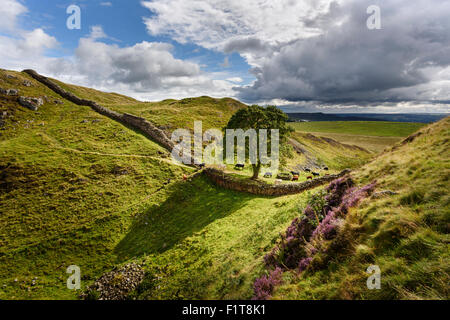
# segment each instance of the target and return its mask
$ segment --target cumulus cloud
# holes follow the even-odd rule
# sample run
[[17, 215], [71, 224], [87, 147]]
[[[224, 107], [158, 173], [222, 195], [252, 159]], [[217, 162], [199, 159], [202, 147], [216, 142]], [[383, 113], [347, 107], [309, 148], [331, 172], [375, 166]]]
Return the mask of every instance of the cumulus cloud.
[[314, 21], [319, 17], [328, 12], [328, 8], [332, 0], [308, 0], [304, 1], [290, 0], [267, 1], [263, 0], [231, 0], [227, 1], [217, 0], [199, 0], [195, 1], [175, 0], [142, 1], [143, 6], [149, 9], [154, 15], [145, 19], [148, 31], [155, 35], [165, 34], [182, 43], [193, 42], [207, 48], [222, 48], [230, 41], [242, 39], [248, 37], [263, 40], [271, 44], [282, 42], [288, 42], [300, 38], [311, 36], [320, 32], [315, 25], [306, 22]]
[[252, 85], [237, 89], [241, 98], [245, 100], [282, 99], [289, 101], [318, 101], [337, 104], [348, 103], [356, 103], [366, 105], [377, 102], [428, 101], [448, 99], [450, 93], [448, 83], [449, 78], [443, 76], [442, 71], [450, 65], [450, 25], [448, 17], [450, 10], [450, 3], [437, 0], [418, 1], [413, 2], [401, 1], [382, 3], [382, 30], [370, 30], [366, 28], [366, 9], [370, 1], [351, 1], [335, 10], [347, 16], [343, 25], [337, 26], [331, 22], [324, 33], [318, 36], [298, 40], [283, 47], [275, 57], [265, 60], [260, 67], [252, 70], [257, 79]]
[[17, 1], [15, 0], [2, 0], [0, 7], [0, 30], [4, 30], [9, 31], [14, 30], [16, 26], [18, 16], [26, 12], [27, 12], [27, 8]]
[[67, 81], [104, 90], [121, 92], [142, 100], [156, 100], [170, 98], [179, 98], [196, 95], [208, 94], [214, 96], [230, 95], [232, 91], [232, 84], [224, 80], [214, 80], [210, 75], [204, 74], [196, 63], [175, 58], [171, 52], [173, 48], [171, 44], [144, 41], [128, 47], [120, 47], [114, 44], [105, 44], [98, 39], [108, 37], [100, 27], [94, 27], [88, 37], [80, 39], [79, 44], [72, 59], [62, 58], [54, 60], [49, 64], [45, 64], [45, 72]]
[[45, 32], [41, 27], [30, 31], [24, 30], [18, 26], [18, 20], [20, 16], [28, 12], [28, 9], [16, 0], [4, 0], [0, 6], [0, 61], [3, 67], [13, 69], [18, 69], [25, 65], [36, 66], [42, 63], [47, 63], [48, 59], [44, 55], [46, 50], [56, 48], [60, 45], [56, 39]]
[[[235, 1], [228, 2], [200, 0], [189, 4], [181, 0], [156, 0], [142, 4], [155, 14], [145, 20], [148, 30], [152, 34], [166, 34], [181, 42], [193, 42], [199, 45], [228, 53], [237, 52], [246, 59], [252, 67], [251, 72], [256, 79], [251, 85], [235, 87], [238, 97], [248, 102], [278, 101], [288, 105], [293, 102], [297, 106], [302, 103], [337, 107], [356, 106], [371, 107], [378, 105], [403, 107], [410, 102], [425, 106], [429, 103], [444, 103], [449, 101], [450, 92], [448, 68], [450, 64], [450, 2], [438, 0], [397, 1], [381, 2], [369, 0], [318, 1]], [[369, 30], [366, 25], [368, 6], [378, 3], [381, 9], [382, 30]]]
[[196, 63], [175, 58], [172, 53], [173, 46], [167, 43], [151, 42], [143, 41], [132, 46], [120, 47], [115, 44], [106, 44], [102, 40], [116, 40], [107, 35], [100, 25], [91, 26], [89, 35], [80, 39], [73, 55], [56, 58], [47, 55], [47, 49], [59, 49], [59, 44], [55, 37], [49, 35], [43, 29], [39, 28], [29, 31], [23, 30], [15, 25], [19, 16], [28, 10], [15, 0], [7, 0], [11, 6], [7, 10], [1, 5], [0, 9], [8, 14], [4, 19], [10, 22], [0, 25], [0, 31], [7, 30], [7, 35], [0, 35], [0, 59], [1, 67], [9, 69], [20, 70], [27, 68], [32, 68], [48, 76], [57, 77], [64, 81], [80, 85], [88, 86], [107, 91], [114, 91], [129, 95], [142, 100], [159, 100], [169, 98], [181, 98], [208, 94], [219, 97], [232, 95], [233, 84], [225, 80], [216, 80], [213, 75], [202, 72], [200, 66]]

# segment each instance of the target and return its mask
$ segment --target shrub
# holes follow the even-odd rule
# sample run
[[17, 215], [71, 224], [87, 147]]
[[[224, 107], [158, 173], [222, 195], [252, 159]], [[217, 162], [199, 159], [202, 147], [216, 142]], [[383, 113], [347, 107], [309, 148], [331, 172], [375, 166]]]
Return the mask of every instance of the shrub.
[[253, 288], [254, 288], [254, 295], [252, 300], [266, 300], [270, 298], [272, 293], [275, 286], [282, 283], [282, 272], [281, 268], [275, 268], [269, 275], [265, 275], [255, 280]]
[[327, 192], [325, 190], [321, 190], [321, 191], [314, 193], [308, 197], [308, 205], [306, 209], [304, 210], [309, 210], [309, 214], [313, 214], [315, 218], [311, 220], [311, 222], [315, 228], [324, 217], [326, 213], [326, 209], [328, 205], [328, 203], [326, 199]]
[[339, 226], [343, 223], [345, 215], [348, 213], [349, 208], [356, 206], [360, 200], [366, 197], [372, 193], [375, 187], [376, 181], [361, 188], [354, 187], [354, 183], [350, 177], [346, 176], [331, 182], [329, 186], [323, 191], [311, 195], [301, 217], [295, 218], [282, 236], [280, 243], [268, 254], [263, 258], [267, 267], [276, 269], [268, 276], [263, 276], [255, 281], [254, 286], [255, 295], [254, 299], [265, 299], [269, 298], [274, 286], [279, 283], [283, 270], [296, 269], [300, 272], [306, 270], [313, 260], [313, 258], [319, 250], [326, 251], [326, 246], [324, 241], [333, 239], [337, 237]]
[[306, 255], [305, 246], [306, 243], [310, 238], [314, 230], [314, 227], [311, 221], [315, 221], [315, 216], [314, 212], [310, 206], [307, 206], [304, 211], [304, 214], [302, 218], [295, 218], [287, 229], [285, 234], [281, 236], [281, 242], [268, 254], [264, 258], [266, 265], [270, 267], [293, 268], [297, 266], [299, 260]]
[[305, 271], [304, 270], [308, 267], [311, 262], [313, 258], [311, 257], [306, 257], [308, 258], [304, 258], [299, 262], [298, 267], [299, 272]]

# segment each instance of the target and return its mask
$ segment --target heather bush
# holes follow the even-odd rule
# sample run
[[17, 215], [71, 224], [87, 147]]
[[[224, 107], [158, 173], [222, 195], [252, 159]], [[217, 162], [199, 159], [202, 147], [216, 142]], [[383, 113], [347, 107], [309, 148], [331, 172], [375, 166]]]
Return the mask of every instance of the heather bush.
[[266, 300], [270, 298], [272, 293], [275, 286], [282, 283], [282, 272], [281, 268], [276, 268], [271, 272], [267, 275], [269, 276], [265, 275], [255, 280], [254, 285], [254, 295], [252, 300]]
[[327, 212], [334, 207], [338, 207], [342, 201], [344, 195], [348, 189], [354, 186], [353, 180], [349, 176], [345, 176], [332, 181], [325, 190], [326, 190], [327, 194], [325, 197], [327, 204]]
[[308, 258], [304, 258], [299, 262], [298, 267], [299, 272], [301, 272], [305, 270], [309, 265], [311, 262], [313, 258], [311, 257], [306, 257]]
[[371, 194], [376, 186], [376, 181], [361, 188], [352, 187], [347, 189], [346, 192], [341, 195], [341, 201], [338, 206], [333, 208], [329, 210], [325, 218], [321, 222], [317, 228], [313, 232], [312, 238], [317, 239], [321, 239], [330, 240], [334, 238], [337, 234], [337, 230], [339, 225], [343, 222], [343, 218], [348, 212], [349, 208], [356, 206], [359, 202], [361, 200]]
[[295, 218], [287, 229], [285, 233], [281, 235], [281, 240], [279, 244], [273, 248], [271, 252], [264, 257], [264, 261], [268, 267], [279, 267], [285, 269], [292, 269], [296, 267], [300, 259], [306, 256], [305, 245], [310, 239], [315, 228], [314, 224], [310, 221], [315, 221], [316, 217], [315, 212], [311, 206], [307, 205], [303, 213], [302, 217]]
[[325, 216], [326, 212], [326, 209], [328, 205], [326, 198], [327, 193], [324, 189], [320, 191], [309, 195], [308, 200], [308, 205], [304, 213], [305, 215], [308, 212], [309, 215], [313, 214], [314, 215], [314, 219], [310, 219], [310, 222], [315, 228]]
[[276, 268], [269, 276], [263, 276], [255, 281], [254, 285], [255, 295], [255, 299], [267, 299], [281, 276], [283, 270], [291, 270], [296, 269], [301, 272], [308, 268], [312, 261], [315, 254], [319, 251], [326, 251], [324, 241], [334, 239], [337, 235], [339, 228], [348, 212], [349, 208], [356, 206], [360, 200], [366, 197], [372, 193], [375, 187], [376, 181], [361, 188], [354, 187], [354, 183], [350, 177], [346, 176], [331, 182], [324, 191], [312, 194], [308, 200], [308, 204], [305, 208], [302, 216], [294, 219], [283, 235], [282, 233], [280, 243], [268, 254], [264, 258], [265, 263], [268, 268]]

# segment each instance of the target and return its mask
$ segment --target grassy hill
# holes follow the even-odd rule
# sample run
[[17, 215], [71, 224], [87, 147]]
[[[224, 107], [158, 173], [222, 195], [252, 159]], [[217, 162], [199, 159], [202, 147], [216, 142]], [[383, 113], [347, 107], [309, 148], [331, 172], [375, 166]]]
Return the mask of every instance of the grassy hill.
[[[74, 293], [65, 288], [66, 266], [76, 264], [82, 268], [84, 280], [92, 279], [113, 266], [116, 261], [113, 250], [135, 215], [141, 211], [142, 204], [158, 190], [169, 178], [175, 181], [182, 179], [182, 174], [193, 170], [172, 164], [169, 157], [162, 157], [168, 152], [138, 133], [94, 112], [89, 107], [81, 107], [64, 100], [62, 105], [53, 101], [63, 99], [22, 73], [0, 71], [0, 87], [19, 89], [19, 95], [47, 97], [47, 102], [36, 112], [19, 106], [14, 98], [0, 96], [0, 114], [7, 113], [0, 136], [0, 298], [74, 298]], [[22, 85], [24, 80], [32, 81], [32, 87]], [[38, 277], [37, 284], [33, 286], [32, 279]], [[16, 77], [8, 79], [7, 74]]]
[[[66, 288], [66, 267], [74, 264], [81, 267], [83, 287], [90, 284], [103, 273], [128, 262], [139, 262], [147, 272], [144, 282], [132, 296], [143, 299], [214, 298], [246, 299], [251, 297], [253, 280], [263, 272], [263, 255], [269, 251], [293, 218], [299, 215], [309, 197], [309, 193], [275, 198], [261, 197], [225, 190], [212, 185], [205, 177], [199, 175], [183, 182], [183, 174], [192, 174], [194, 169], [173, 163], [167, 151], [137, 132], [91, 110], [63, 99], [24, 73], [0, 70], [0, 88], [18, 88], [20, 95], [43, 98], [45, 104], [35, 112], [20, 106], [15, 97], [0, 95], [0, 268], [0, 299], [75, 299], [78, 294]], [[193, 120], [203, 120], [204, 129], [212, 127], [222, 128], [233, 113], [244, 105], [233, 99], [215, 99], [206, 97], [145, 103], [114, 93], [108, 93], [58, 82], [64, 88], [83, 98], [93, 100], [114, 110], [143, 116], [168, 132], [183, 127], [192, 129]], [[293, 168], [313, 162], [330, 167], [330, 173], [349, 167], [355, 168], [369, 161], [373, 155], [360, 148], [331, 139], [297, 131], [292, 137], [298, 150], [288, 161], [287, 168]], [[422, 160], [412, 160], [407, 164], [412, 172], [409, 180], [394, 179], [397, 170], [404, 170], [402, 163], [395, 166], [386, 181], [413, 186], [418, 170], [425, 170], [426, 178], [417, 185], [440, 181], [435, 192], [441, 192], [448, 180], [436, 180], [431, 169], [419, 166]], [[362, 182], [380, 175], [383, 166], [369, 164], [356, 175]], [[279, 290], [278, 297], [297, 297], [292, 288], [301, 284], [292, 282]], [[435, 167], [449, 164], [436, 162], [430, 153], [424, 163]], [[433, 140], [423, 142], [424, 152], [428, 142], [444, 146], [449, 143]], [[449, 202], [434, 202], [437, 212]], [[448, 154], [440, 148], [441, 158], [448, 159]], [[238, 172], [228, 169], [244, 178], [249, 172]], [[438, 221], [438, 213], [429, 221]], [[25, 86], [23, 81], [30, 81], [32, 86]], [[387, 205], [382, 202], [379, 208]]]
[[211, 128], [223, 128], [227, 123], [230, 117], [240, 108], [245, 107], [243, 103], [230, 98], [217, 99], [205, 96], [193, 98], [188, 98], [180, 100], [169, 99], [158, 102], [141, 102], [128, 97], [113, 93], [106, 93], [92, 89], [68, 84], [52, 79], [64, 89], [75, 94], [81, 98], [93, 100], [115, 111], [123, 113], [130, 113], [134, 115], [143, 117], [150, 120], [156, 125], [163, 128], [169, 133], [179, 128], [188, 128], [193, 130], [194, 126], [194, 121], [202, 121], [204, 130]]
[[[397, 194], [369, 198], [363, 201], [358, 208], [351, 209], [336, 239], [329, 241], [329, 248], [340, 248], [336, 251], [321, 252], [314, 257], [316, 263], [299, 276], [285, 275], [285, 283], [274, 292], [274, 299], [449, 299], [450, 261], [449, 249], [450, 203], [449, 193], [450, 165], [449, 141], [450, 133], [450, 117], [425, 127], [404, 142], [395, 146], [352, 174], [353, 179], [361, 185], [377, 180], [377, 191], [389, 190]], [[378, 265], [381, 270], [381, 290], [368, 290], [366, 286], [368, 275], [365, 271], [369, 265]]]
[[[218, 248], [209, 256], [198, 256], [199, 261], [208, 261], [217, 256], [228, 254], [235, 234], [252, 239], [256, 231], [249, 227], [249, 223], [256, 223], [266, 232], [252, 247], [245, 241], [240, 244], [243, 254], [230, 256], [234, 272], [242, 272], [246, 280], [239, 292], [224, 287], [222, 295], [249, 296], [251, 290], [249, 285], [259, 266], [246, 273], [245, 260], [256, 264], [261, 248], [265, 248], [297, 213], [297, 200], [303, 202], [304, 196], [294, 196], [283, 199], [263, 199], [217, 189], [202, 178], [197, 178], [187, 186], [182, 183], [182, 175], [194, 170], [172, 163], [165, 150], [139, 133], [97, 113], [86, 107], [78, 106], [62, 98], [24, 73], [0, 70], [0, 87], [19, 89], [19, 95], [43, 98], [45, 103], [36, 113], [17, 104], [17, 98], [1, 95], [0, 166], [0, 299], [56, 298], [73, 299], [76, 295], [65, 287], [66, 267], [72, 264], [81, 266], [84, 286], [119, 263], [147, 254], [165, 253], [157, 258], [161, 265], [167, 256], [180, 254], [175, 248], [197, 233], [227, 226], [223, 233], [217, 234]], [[191, 122], [186, 113], [198, 120], [198, 115], [204, 118], [208, 126], [222, 127], [234, 111], [243, 105], [231, 99], [214, 99], [206, 97], [178, 101], [168, 100], [158, 103], [139, 103], [132, 99], [112, 93], [106, 93], [58, 82], [65, 88], [85, 98], [122, 108], [124, 112], [139, 113], [136, 105], [140, 105], [151, 121], [170, 124], [174, 127], [190, 126]], [[142, 228], [135, 217], [152, 215], [153, 222], [149, 228]], [[266, 215], [267, 223], [256, 219], [268, 205], [280, 208]], [[216, 291], [192, 294], [196, 297], [221, 296]], [[244, 218], [246, 222], [241, 226], [226, 225]], [[180, 267], [180, 279], [190, 276]], [[168, 229], [162, 236], [157, 235], [163, 225]], [[164, 295], [173, 296], [174, 292], [167, 290]], [[186, 260], [180, 259], [178, 266], [186, 264]], [[25, 86], [23, 81], [30, 81], [32, 86]], [[229, 268], [223, 268], [222, 274], [230, 272]], [[173, 110], [176, 117], [168, 119]], [[161, 190], [170, 178], [171, 183]], [[160, 115], [151, 115], [157, 109]], [[217, 277], [215, 281], [221, 282], [223, 278]], [[168, 221], [164, 212], [171, 216]], [[204, 241], [205, 248], [211, 246]], [[181, 204], [175, 205], [174, 198]], [[160, 249], [166, 243], [167, 249]], [[239, 259], [245, 255], [247, 260]]]

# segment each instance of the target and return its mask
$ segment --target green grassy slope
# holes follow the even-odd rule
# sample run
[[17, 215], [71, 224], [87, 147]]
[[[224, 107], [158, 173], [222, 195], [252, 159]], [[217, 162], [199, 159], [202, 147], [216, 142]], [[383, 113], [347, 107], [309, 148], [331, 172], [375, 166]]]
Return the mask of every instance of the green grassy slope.
[[188, 128], [193, 130], [194, 126], [194, 121], [202, 121], [204, 130], [212, 128], [222, 129], [227, 123], [230, 117], [240, 108], [245, 107], [243, 103], [230, 98], [217, 99], [206, 96], [191, 98], [186, 98], [181, 100], [169, 99], [157, 102], [141, 102], [129, 97], [114, 93], [107, 93], [84, 87], [64, 83], [58, 80], [52, 79], [64, 89], [73, 93], [81, 98], [90, 99], [111, 109], [123, 113], [129, 113], [146, 118], [153, 122], [157, 126], [162, 127], [168, 132], [181, 128]]
[[294, 129], [304, 132], [317, 132], [336, 133], [360, 135], [386, 137], [400, 137], [407, 136], [425, 125], [424, 124], [418, 123], [387, 122], [370, 121], [326, 121], [322, 122], [302, 122], [291, 124]]
[[127, 234], [116, 248], [116, 252], [124, 261], [131, 258], [142, 263], [147, 273], [145, 280], [135, 294], [139, 299], [249, 299], [252, 295], [252, 283], [262, 269], [262, 257], [293, 217], [299, 214], [299, 208], [306, 200], [306, 194], [273, 198], [266, 198], [222, 189], [214, 186], [204, 177], [200, 177], [181, 185], [175, 185], [166, 192], [159, 204], [152, 207], [134, 223]]
[[[0, 113], [7, 112], [4, 127], [0, 133], [0, 298], [73, 298], [75, 294], [65, 288], [65, 268], [73, 263], [82, 267], [84, 280], [93, 279], [116, 262], [113, 248], [127, 228], [133, 216], [140, 212], [142, 203], [169, 179], [181, 179], [183, 173], [192, 170], [171, 164], [168, 159], [159, 157], [167, 152], [136, 132], [94, 112], [90, 108], [77, 106], [65, 100], [63, 104], [52, 103], [56, 99], [63, 99], [22, 73], [0, 71], [0, 87], [19, 89], [21, 95], [40, 97], [47, 96], [49, 101], [34, 112], [20, 106], [13, 100], [3, 96], [0, 101]], [[33, 82], [33, 87], [22, 86], [23, 79]], [[33, 277], [38, 277], [37, 284], [32, 286]], [[14, 75], [16, 79], [7, 79], [6, 74]]]
[[318, 163], [329, 167], [333, 171], [339, 171], [348, 168], [355, 168], [369, 161], [374, 156], [370, 152], [362, 148], [353, 145], [340, 143], [332, 138], [317, 136], [310, 134], [295, 131], [292, 135], [292, 138], [301, 143], [310, 154], [317, 159]]
[[[272, 199], [250, 196], [216, 188], [202, 177], [186, 184], [181, 181], [182, 174], [193, 171], [188, 168], [175, 166], [164, 156], [167, 152], [138, 133], [94, 112], [89, 107], [81, 107], [64, 100], [25, 74], [1, 70], [0, 75], [0, 87], [20, 89], [20, 96], [47, 97], [47, 102], [35, 113], [18, 105], [14, 98], [0, 97], [0, 112], [7, 112], [0, 138], [0, 299], [74, 299], [76, 294], [66, 288], [66, 267], [73, 264], [81, 267], [83, 287], [117, 264], [136, 259], [145, 259], [150, 274], [164, 270], [162, 280], [164, 290], [156, 292], [148, 287], [138, 295], [146, 298], [175, 297], [181, 295], [188, 297], [227, 297], [246, 298], [251, 296], [251, 282], [261, 269], [261, 255], [297, 212], [298, 204], [304, 201], [304, 195]], [[206, 98], [208, 103], [206, 109], [213, 113], [225, 109], [224, 117], [217, 121], [222, 125], [233, 108], [228, 105], [229, 100], [223, 98], [215, 110], [214, 101]], [[93, 96], [103, 102], [116, 97], [95, 91]], [[173, 181], [166, 189], [156, 192], [169, 178]], [[86, 98], [92, 99], [90, 89], [83, 89]], [[33, 82], [31, 87], [22, 86], [24, 79]], [[14, 75], [14, 79], [7, 78], [6, 74]], [[154, 283], [150, 275], [146, 280]], [[53, 103], [60, 99], [64, 104]], [[165, 269], [169, 262], [173, 267]], [[148, 220], [142, 224], [143, 216]]]
[[[64, 100], [25, 74], [0, 69], [0, 87], [20, 89], [20, 95], [40, 97], [47, 96], [47, 102], [35, 113], [18, 105], [14, 98], [0, 97], [0, 113], [7, 112], [0, 138], [0, 299], [40, 298], [49, 299], [76, 299], [75, 293], [66, 289], [66, 267], [73, 264], [81, 266], [83, 287], [118, 264], [134, 261], [142, 262], [148, 273], [144, 282], [135, 295], [140, 298], [251, 298], [253, 280], [262, 272], [262, 258], [306, 201], [307, 194], [275, 198], [259, 197], [216, 188], [202, 176], [184, 183], [181, 178], [184, 173], [191, 173], [192, 169], [171, 163], [166, 151], [140, 134], [96, 113], [87, 107], [81, 107]], [[120, 95], [59, 83], [66, 89], [84, 98], [96, 101], [115, 110], [143, 116], [169, 131], [183, 127], [192, 128], [194, 120], [203, 120], [205, 129], [213, 127], [222, 128], [234, 112], [243, 105], [232, 99], [214, 99], [207, 97], [149, 103], [142, 103]], [[297, 132], [294, 137], [323, 164], [329, 166], [331, 171], [357, 166], [369, 159], [370, 155], [360, 149]], [[294, 167], [306, 159], [297, 154], [288, 164]], [[168, 179], [173, 179], [167, 187], [157, 192]], [[24, 79], [34, 84], [29, 88], [22, 85]], [[6, 74], [14, 75], [15, 79], [6, 78]], [[63, 104], [54, 103], [55, 99], [62, 100]]]
[[[351, 210], [341, 231], [338, 245], [343, 249], [329, 255], [325, 253], [318, 255], [319, 259], [329, 259], [329, 263], [323, 269], [305, 271], [299, 278], [288, 280], [275, 292], [274, 299], [449, 299], [450, 262], [449, 237], [450, 215], [450, 150], [450, 117], [423, 128], [414, 140], [394, 147], [352, 174], [355, 180], [361, 184], [365, 184], [375, 179], [378, 183], [377, 191], [390, 190], [399, 194], [364, 200], [359, 207]], [[368, 290], [366, 284], [368, 276], [365, 272], [369, 265], [378, 265], [381, 270], [381, 290]]]
[[204, 130], [212, 128], [222, 129], [227, 123], [231, 116], [240, 108], [245, 107], [245, 105], [236, 100], [229, 98], [216, 99], [211, 97], [203, 96], [204, 97], [189, 98], [178, 100], [164, 100], [160, 102], [154, 102], [130, 104], [125, 105], [115, 104], [108, 106], [115, 111], [131, 113], [149, 119], [158, 126], [162, 126], [166, 131], [171, 132], [179, 128], [183, 128], [194, 129], [194, 121], [202, 121]]

